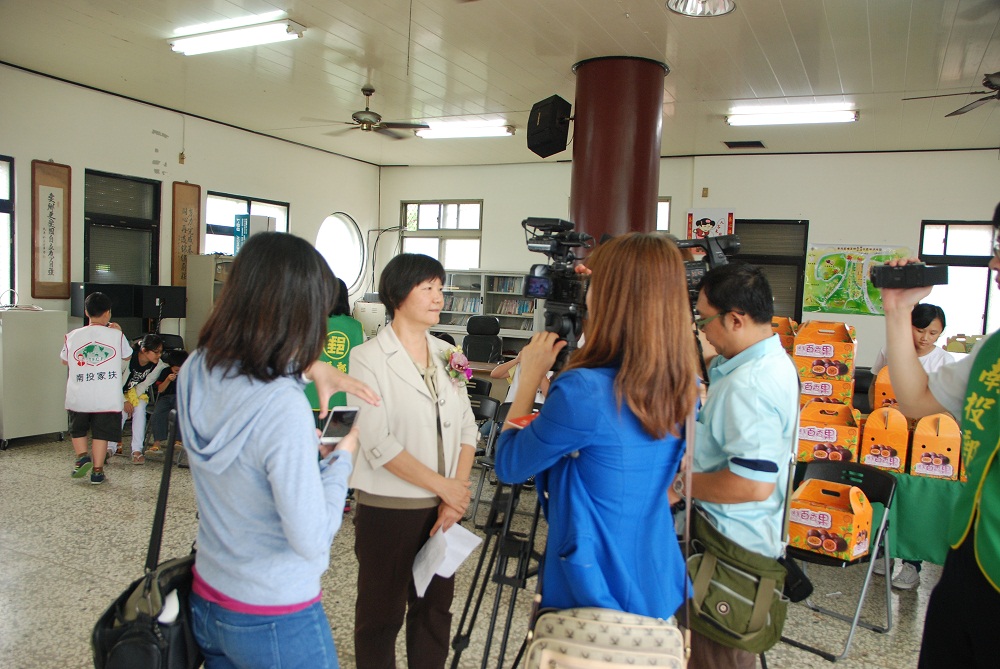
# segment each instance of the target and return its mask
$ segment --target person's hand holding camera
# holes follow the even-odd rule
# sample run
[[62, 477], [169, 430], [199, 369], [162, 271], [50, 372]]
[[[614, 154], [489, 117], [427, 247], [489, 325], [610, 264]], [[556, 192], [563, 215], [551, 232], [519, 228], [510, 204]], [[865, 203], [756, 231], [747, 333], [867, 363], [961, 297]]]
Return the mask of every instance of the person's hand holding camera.
[[[886, 314], [904, 313], [908, 316], [915, 305], [928, 296], [932, 290], [932, 285], [913, 288], [881, 288], [883, 308]], [[901, 267], [913, 263], [920, 263], [920, 259], [914, 258], [889, 260], [886, 264], [893, 267]]]

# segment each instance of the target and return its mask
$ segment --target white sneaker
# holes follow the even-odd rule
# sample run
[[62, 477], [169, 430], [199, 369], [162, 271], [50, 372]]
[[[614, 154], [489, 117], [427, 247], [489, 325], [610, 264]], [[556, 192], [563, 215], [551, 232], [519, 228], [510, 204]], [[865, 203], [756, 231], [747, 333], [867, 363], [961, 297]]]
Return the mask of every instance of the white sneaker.
[[903, 590], [908, 590], [916, 588], [920, 582], [919, 571], [912, 565], [904, 562], [898, 573], [891, 581], [892, 587]]
[[[873, 574], [880, 576], [885, 576], [884, 559], [881, 557], [875, 559], [875, 565], [873, 569]], [[894, 560], [890, 559], [890, 568], [893, 568]]]

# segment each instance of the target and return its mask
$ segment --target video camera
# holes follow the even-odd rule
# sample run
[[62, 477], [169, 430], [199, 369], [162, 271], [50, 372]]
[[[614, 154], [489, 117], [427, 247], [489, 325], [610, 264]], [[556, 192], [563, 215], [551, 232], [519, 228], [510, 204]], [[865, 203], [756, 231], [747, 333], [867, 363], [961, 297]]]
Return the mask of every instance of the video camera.
[[578, 260], [574, 252], [574, 248], [593, 248], [594, 238], [588, 234], [573, 231], [574, 223], [560, 219], [531, 217], [521, 221], [525, 231], [527, 248], [531, 251], [545, 254], [552, 260], [552, 264], [535, 264], [524, 278], [523, 295], [528, 298], [545, 299], [545, 330], [556, 334], [567, 342], [567, 346], [562, 350], [552, 369], [556, 371], [562, 368], [570, 352], [576, 349], [583, 330], [583, 321], [586, 316], [586, 293], [589, 281], [585, 275], [575, 274], [574, 267]]
[[728, 257], [737, 254], [740, 248], [740, 240], [738, 235], [726, 235], [696, 239], [675, 240], [679, 249], [702, 249], [704, 253], [704, 259], [685, 261], [685, 271], [690, 301], [693, 310], [697, 301], [699, 283], [708, 271], [722, 265], [728, 264]]

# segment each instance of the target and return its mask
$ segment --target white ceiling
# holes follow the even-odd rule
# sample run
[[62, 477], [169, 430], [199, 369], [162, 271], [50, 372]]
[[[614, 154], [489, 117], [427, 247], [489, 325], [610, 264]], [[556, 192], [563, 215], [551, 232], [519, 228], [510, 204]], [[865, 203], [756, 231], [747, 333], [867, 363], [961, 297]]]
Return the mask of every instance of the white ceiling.
[[[574, 102], [574, 63], [591, 57], [622, 55], [665, 61], [672, 70], [665, 80], [662, 141], [663, 156], [728, 154], [724, 141], [761, 140], [772, 153], [994, 148], [1000, 146], [1000, 99], [951, 119], [944, 115], [976, 99], [984, 73], [1000, 71], [1000, 0], [736, 0], [737, 10], [726, 16], [707, 19], [683, 18], [666, 10], [660, 0], [339, 0], [0, 0], [0, 61], [95, 88], [380, 165], [454, 165], [541, 162], [527, 147], [524, 129], [532, 104], [555, 93]], [[167, 40], [178, 27], [279, 10], [307, 28], [303, 40], [189, 57], [171, 52]], [[365, 104], [359, 89], [368, 81], [377, 89], [371, 107], [389, 121], [501, 117], [519, 130], [514, 138], [427, 140], [411, 137], [401, 141], [355, 129], [332, 137], [326, 133], [345, 126], [318, 123], [305, 118], [346, 121]], [[860, 122], [839, 125], [730, 128], [722, 119], [735, 102], [848, 101], [860, 111]], [[961, 95], [903, 102], [901, 98], [939, 93]], [[571, 159], [571, 148], [546, 160]]]

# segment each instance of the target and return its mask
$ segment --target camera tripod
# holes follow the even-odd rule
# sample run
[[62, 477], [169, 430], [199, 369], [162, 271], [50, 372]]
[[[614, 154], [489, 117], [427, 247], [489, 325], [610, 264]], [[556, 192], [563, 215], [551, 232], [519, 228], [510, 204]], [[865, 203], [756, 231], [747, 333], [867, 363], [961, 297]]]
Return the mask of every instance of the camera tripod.
[[[467, 647], [490, 582], [497, 584], [482, 656], [481, 668], [486, 669], [497, 624], [505, 588], [510, 592], [496, 667], [502, 669], [518, 590], [526, 588], [527, 579], [537, 575], [542, 554], [533, 549], [541, 510], [540, 503], [536, 500], [529, 531], [525, 533], [511, 530], [511, 521], [520, 500], [521, 484], [511, 485], [498, 482], [484, 528], [486, 536], [452, 646], [455, 652], [450, 669], [458, 669], [460, 657]], [[512, 667], [516, 667], [524, 650], [523, 642]]]

